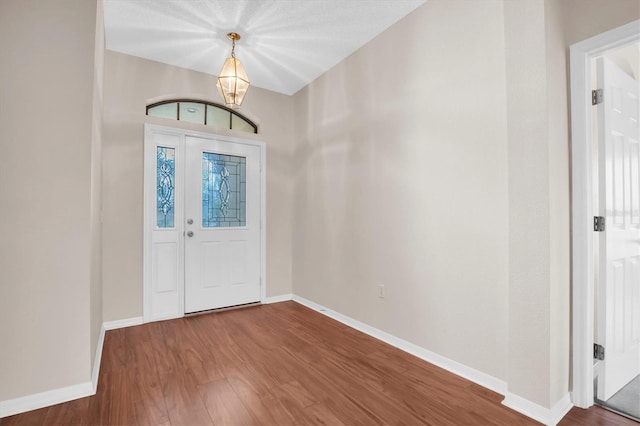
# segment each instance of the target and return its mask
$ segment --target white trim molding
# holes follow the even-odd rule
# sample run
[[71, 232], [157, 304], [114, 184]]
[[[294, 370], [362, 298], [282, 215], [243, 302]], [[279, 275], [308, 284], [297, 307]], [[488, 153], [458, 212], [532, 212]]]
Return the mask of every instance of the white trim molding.
[[45, 407], [93, 395], [94, 394], [92, 382], [86, 382], [66, 387], [29, 395], [4, 401], [0, 401], [0, 418], [2, 418]]
[[594, 214], [593, 209], [593, 198], [595, 191], [592, 173], [592, 156], [590, 145], [593, 136], [591, 111], [591, 84], [592, 80], [591, 61], [608, 50], [640, 41], [640, 19], [630, 23], [575, 44], [570, 47], [571, 110], [572, 198], [572, 318], [573, 386], [571, 397], [573, 404], [578, 407], [587, 408], [593, 405], [593, 363], [592, 358], [594, 327], [594, 271], [592, 222]]
[[[505, 396], [504, 405], [545, 424], [555, 426], [572, 407], [571, 400], [568, 394], [551, 409], [547, 409], [518, 396], [507, 392], [507, 384], [503, 381], [455, 361], [425, 349], [419, 346], [347, 316], [331, 310], [321, 305], [291, 293], [277, 296], [268, 297], [262, 300], [263, 304], [279, 303], [291, 300], [296, 302], [399, 349], [495, 392]], [[106, 331], [143, 324], [143, 317], [132, 318], [106, 322], [102, 325], [97, 344], [91, 381], [67, 387], [0, 402], [0, 418], [81, 398], [94, 395], [97, 388], [101, 359]]]
[[573, 407], [570, 396], [568, 393], [557, 403], [550, 409], [543, 407], [528, 400], [511, 393], [507, 393], [504, 400], [503, 399], [502, 404], [514, 410], [548, 426], [556, 426], [569, 411]]
[[502, 404], [522, 414], [546, 425], [553, 426], [557, 425], [573, 406], [569, 392], [550, 409], [545, 408], [514, 394], [507, 392], [507, 383], [499, 379], [423, 348], [347, 316], [331, 310], [321, 305], [294, 294], [292, 300], [364, 333], [437, 366], [495, 392], [505, 396]]
[[405, 340], [399, 338], [381, 330], [375, 328], [352, 318], [329, 309], [316, 303], [294, 294], [292, 300], [309, 308], [319, 312], [348, 326], [371, 336], [388, 344], [437, 366], [486, 388], [505, 396], [507, 388], [506, 382], [445, 357], [437, 354]]
[[261, 300], [262, 305], [263, 304], [270, 304], [283, 302], [293, 300], [294, 295], [290, 294], [284, 294], [284, 295], [265, 297]]
[[134, 317], [126, 319], [106, 322], [102, 324], [96, 347], [92, 372], [91, 377], [91, 381], [38, 393], [3, 401], [0, 401], [0, 418], [6, 417], [66, 402], [73, 400], [95, 395], [97, 388], [105, 335], [106, 331], [121, 328], [143, 324], [143, 317]]
[[104, 323], [103, 326], [105, 330], [112, 330], [122, 328], [139, 325], [143, 324], [143, 317], [135, 317], [119, 320], [109, 321]]

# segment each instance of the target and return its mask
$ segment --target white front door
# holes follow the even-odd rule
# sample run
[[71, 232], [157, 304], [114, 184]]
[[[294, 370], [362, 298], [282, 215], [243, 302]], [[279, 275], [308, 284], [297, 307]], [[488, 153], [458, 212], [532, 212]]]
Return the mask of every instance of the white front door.
[[186, 136], [185, 213], [185, 313], [187, 313], [260, 301], [260, 148], [256, 146], [232, 143], [198, 137]]
[[598, 308], [597, 340], [605, 349], [605, 357], [599, 369], [597, 398], [604, 402], [640, 373], [640, 155], [639, 132], [639, 84], [604, 57], [597, 60], [598, 87], [604, 89], [603, 103], [598, 105], [599, 175], [599, 214], [605, 217], [605, 231], [599, 234], [599, 270], [597, 302]]
[[260, 301], [263, 292], [261, 276], [263, 269], [262, 240], [264, 236], [261, 226], [264, 198], [262, 181], [263, 143], [220, 137], [200, 133], [145, 124], [144, 227], [144, 322], [179, 317], [187, 313]]

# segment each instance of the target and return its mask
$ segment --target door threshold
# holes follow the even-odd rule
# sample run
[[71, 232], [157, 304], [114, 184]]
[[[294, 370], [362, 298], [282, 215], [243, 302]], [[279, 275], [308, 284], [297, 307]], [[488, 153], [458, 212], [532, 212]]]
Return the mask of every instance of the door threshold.
[[226, 307], [217, 308], [213, 309], [198, 311], [189, 313], [185, 313], [185, 317], [189, 317], [211, 313], [221, 312], [245, 308], [259, 306], [263, 304], [259, 301], [258, 302], [254, 302]]
[[[611, 400], [617, 401], [613, 398], [625, 389], [626, 391], [628, 386], [632, 386], [632, 381], [640, 379], [640, 376], [638, 376], [615, 394], [607, 401], [603, 401], [597, 398], [598, 393], [597, 390], [597, 382], [598, 378], [596, 374], [594, 381], [594, 404], [604, 409], [640, 423], [640, 412], [633, 410], [633, 407], [627, 407], [626, 404], [620, 404], [618, 399], [617, 403], [610, 403]], [[635, 396], [635, 389], [629, 389], [629, 393]]]
[[636, 417], [635, 416], [606, 403], [606, 402], [600, 400], [596, 398], [594, 400], [594, 404], [608, 411], [615, 413], [619, 415], [635, 421], [640, 423], [640, 418]]

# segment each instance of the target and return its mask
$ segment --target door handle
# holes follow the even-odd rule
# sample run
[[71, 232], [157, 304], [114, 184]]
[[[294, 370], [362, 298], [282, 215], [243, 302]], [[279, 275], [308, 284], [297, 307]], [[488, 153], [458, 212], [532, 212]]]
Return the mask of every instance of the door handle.
[[193, 225], [193, 219], [188, 219], [187, 222], [187, 224], [191, 225], [192, 223]]
[[185, 234], [189, 237], [193, 237], [194, 233], [193, 231], [189, 231]]

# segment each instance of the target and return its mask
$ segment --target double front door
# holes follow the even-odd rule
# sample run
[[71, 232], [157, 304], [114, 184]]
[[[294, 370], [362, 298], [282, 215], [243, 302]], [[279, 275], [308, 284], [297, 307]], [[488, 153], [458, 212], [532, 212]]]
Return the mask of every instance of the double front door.
[[183, 314], [259, 301], [261, 293], [261, 152], [262, 146], [249, 142], [233, 142], [212, 136], [190, 134], [176, 130], [147, 126], [145, 134], [145, 274], [145, 321], [179, 316]]

